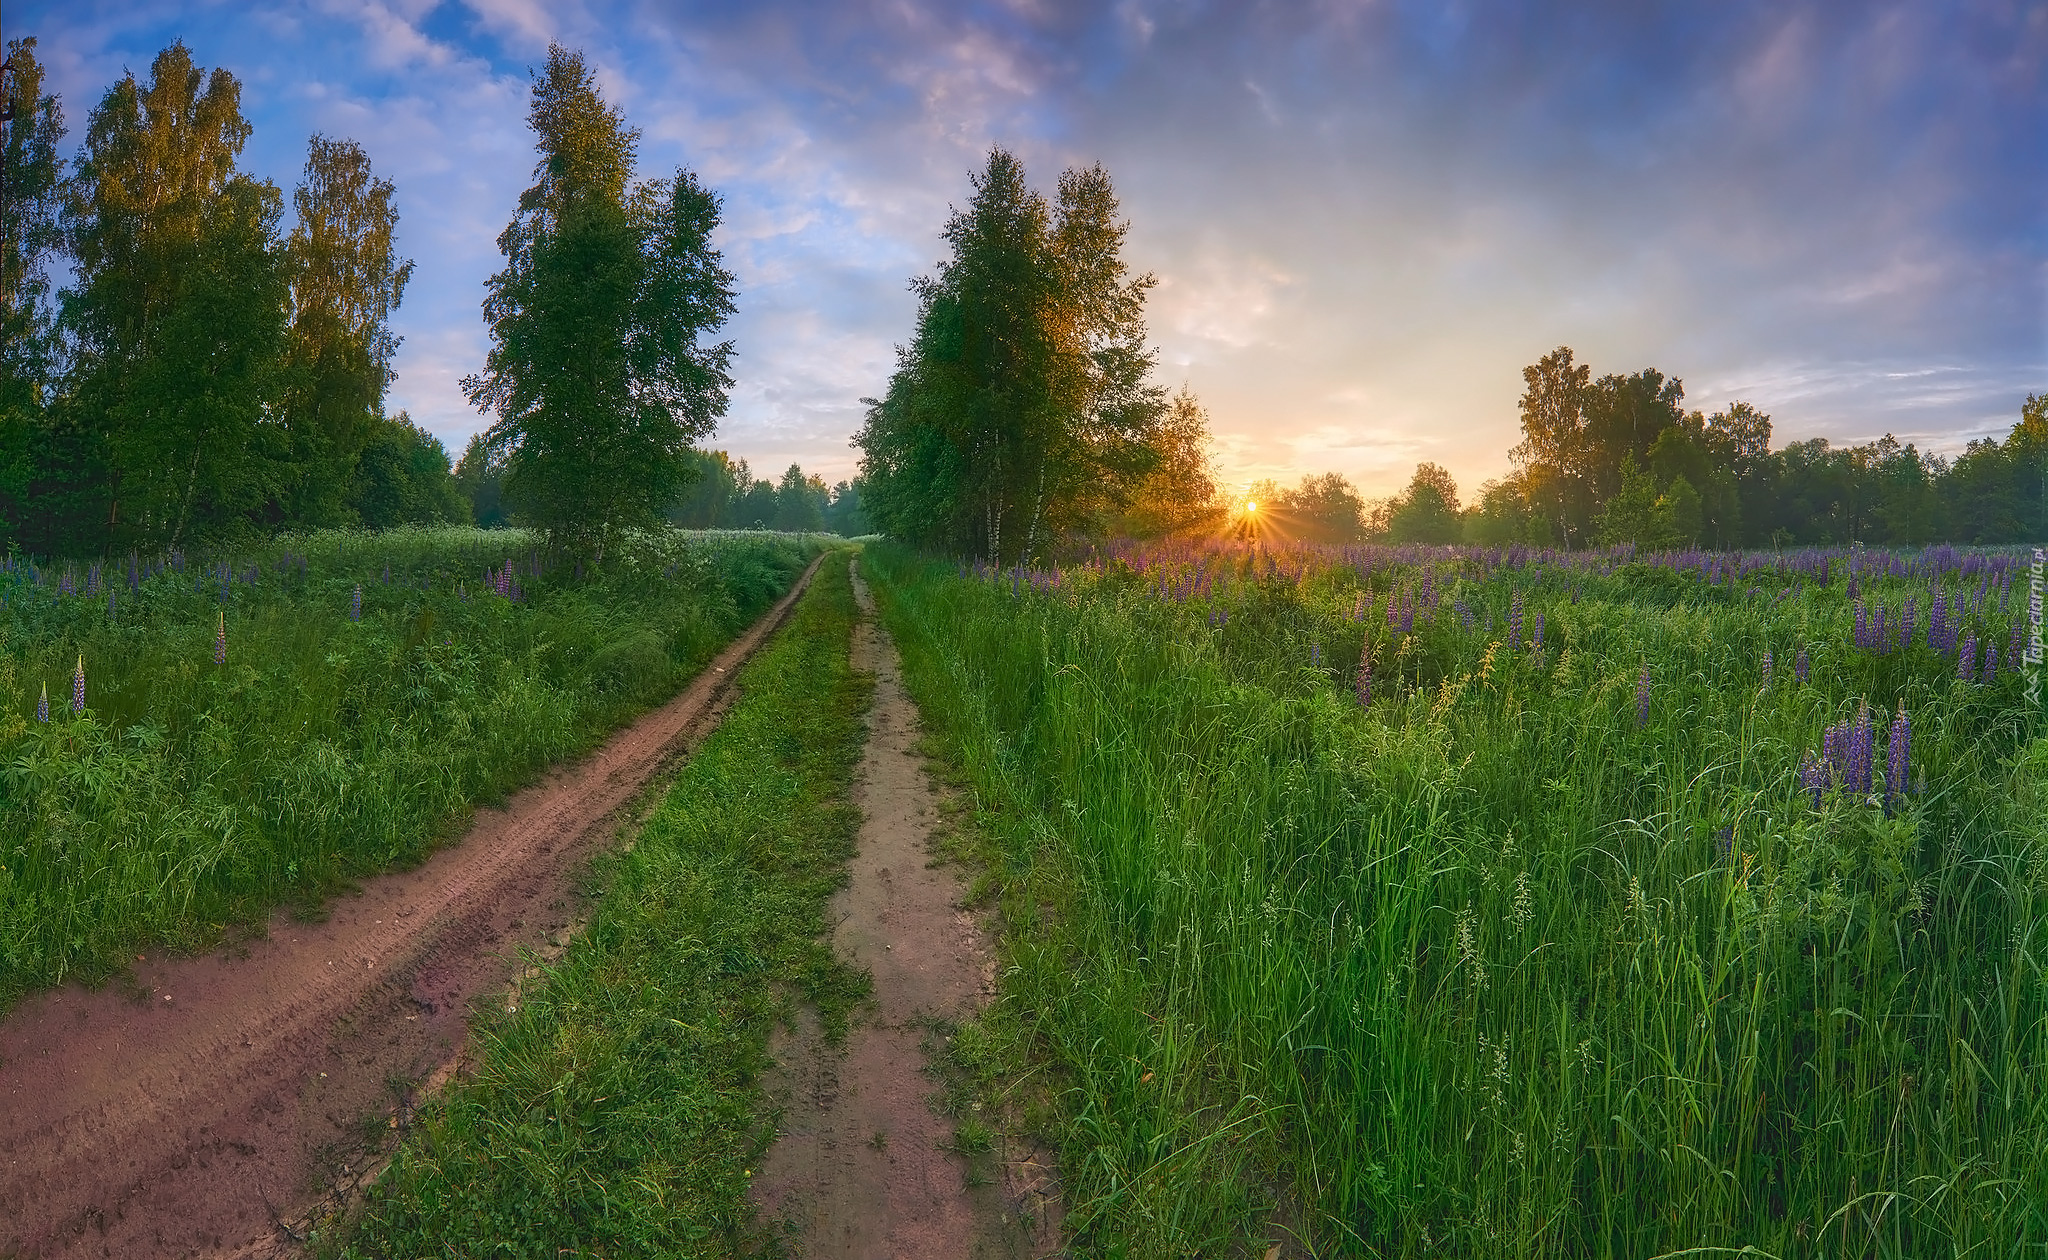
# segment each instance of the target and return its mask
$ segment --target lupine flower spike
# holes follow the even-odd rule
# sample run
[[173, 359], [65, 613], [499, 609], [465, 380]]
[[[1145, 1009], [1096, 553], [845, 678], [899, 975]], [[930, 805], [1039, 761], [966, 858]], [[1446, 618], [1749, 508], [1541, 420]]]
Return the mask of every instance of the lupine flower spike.
[[1770, 650], [1766, 649], [1763, 654], [1762, 669], [1762, 686], [1768, 690], [1772, 680], [1773, 656]]
[[362, 613], [362, 590], [359, 582], [354, 588], [352, 596], [350, 616], [350, 621], [360, 621]]
[[71, 710], [74, 714], [83, 712], [85, 708], [85, 678], [81, 654], [78, 659], [74, 677]]
[[220, 666], [225, 664], [227, 647], [225, 632], [224, 609], [219, 616], [213, 655], [214, 664]]
[[1637, 722], [1639, 727], [1646, 725], [1649, 714], [1651, 691], [1650, 667], [1646, 663], [1642, 666], [1639, 676], [1637, 690]]
[[1911, 725], [1902, 700], [1890, 731], [1885, 781], [1887, 805], [1896, 802], [1907, 791], [1910, 754]]
[[36, 711], [36, 718], [39, 723], [46, 723], [50, 720], [49, 705], [47, 690], [47, 683], [43, 683]]

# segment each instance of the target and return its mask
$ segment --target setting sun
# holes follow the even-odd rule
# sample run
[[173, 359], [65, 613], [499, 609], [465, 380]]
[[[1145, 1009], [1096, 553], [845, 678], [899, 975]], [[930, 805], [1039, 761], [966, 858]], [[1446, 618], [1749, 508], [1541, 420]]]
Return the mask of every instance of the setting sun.
[[1258, 505], [1256, 501], [1247, 501], [1244, 506], [1246, 513], [1252, 513], [1257, 511]]

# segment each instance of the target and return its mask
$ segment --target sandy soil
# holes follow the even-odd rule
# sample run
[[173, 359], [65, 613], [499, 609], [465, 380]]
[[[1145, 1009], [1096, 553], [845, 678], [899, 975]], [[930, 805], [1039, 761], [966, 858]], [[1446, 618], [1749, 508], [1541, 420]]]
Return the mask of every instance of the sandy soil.
[[556, 945], [579, 917], [578, 882], [591, 856], [611, 839], [642, 789], [676, 749], [703, 737], [723, 711], [736, 668], [780, 623], [819, 566], [814, 562], [792, 591], [675, 699], [631, 725], [583, 762], [477, 816], [467, 835], [414, 870], [367, 881], [359, 896], [338, 899], [320, 924], [273, 916], [266, 937], [215, 956], [136, 962], [131, 984], [91, 992], [72, 986], [25, 1001], [0, 1026], [0, 1254], [50, 1257], [260, 1255], [290, 1249], [291, 1225], [379, 1161], [422, 1088], [445, 1076], [461, 1054], [472, 1003], [503, 999], [518, 948]]
[[1046, 1255], [1056, 1251], [1058, 1204], [1049, 1169], [1035, 1151], [996, 1151], [994, 1175], [977, 1179], [954, 1149], [956, 1120], [940, 1116], [932, 1105], [942, 1086], [928, 1071], [924, 1044], [936, 1020], [956, 1022], [972, 1014], [993, 989], [991, 957], [977, 920], [959, 907], [965, 887], [952, 868], [938, 864], [930, 846], [939, 803], [915, 748], [918, 713], [903, 689], [896, 648], [873, 615], [873, 599], [855, 571], [855, 593], [866, 617], [855, 632], [854, 665], [877, 676], [857, 799], [864, 815], [848, 887], [834, 898], [835, 945], [844, 958], [872, 971], [875, 1001], [838, 1049], [825, 1043], [813, 1017], [777, 1037], [771, 1047], [779, 1066], [768, 1087], [785, 1112], [777, 1136], [756, 1182], [756, 1203], [800, 1255], [816, 1260], [955, 1260]]

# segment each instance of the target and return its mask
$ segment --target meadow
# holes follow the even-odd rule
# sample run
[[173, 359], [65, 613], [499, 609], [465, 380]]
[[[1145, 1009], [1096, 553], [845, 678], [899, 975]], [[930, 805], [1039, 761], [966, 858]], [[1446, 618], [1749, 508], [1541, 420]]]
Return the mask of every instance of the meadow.
[[658, 533], [633, 536], [588, 572], [521, 530], [444, 529], [295, 536], [231, 554], [162, 556], [43, 567], [15, 555], [0, 566], [0, 1009], [24, 991], [75, 976], [100, 980], [138, 949], [193, 949], [259, 923], [273, 905], [291, 902], [307, 913], [351, 879], [418, 861], [483, 803], [493, 802], [675, 691], [785, 590], [824, 541], [795, 535]]
[[998, 1110], [1057, 1145], [1077, 1252], [1108, 1257], [1255, 1253], [1291, 1235], [1320, 1256], [2016, 1256], [2048, 1244], [2048, 749], [2018, 661], [2028, 584], [2020, 556], [1958, 551], [1666, 554], [1215, 543], [1097, 550], [1045, 569], [974, 569], [871, 546], [869, 569], [932, 740], [963, 793], [963, 841], [986, 867], [978, 889], [1004, 926], [1002, 995], [955, 1046]]

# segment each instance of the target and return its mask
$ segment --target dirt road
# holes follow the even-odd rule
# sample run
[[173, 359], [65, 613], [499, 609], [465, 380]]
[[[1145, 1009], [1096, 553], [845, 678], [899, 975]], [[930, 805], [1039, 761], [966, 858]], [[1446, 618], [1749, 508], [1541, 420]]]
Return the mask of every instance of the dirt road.
[[827, 1045], [813, 1021], [771, 1043], [779, 1068], [768, 1088], [784, 1108], [782, 1123], [755, 1186], [758, 1206], [805, 1260], [957, 1260], [1046, 1255], [1057, 1247], [1057, 1200], [1049, 1169], [1029, 1151], [996, 1150], [987, 1183], [977, 1185], [957, 1147], [956, 1124], [931, 1105], [941, 1083], [928, 1074], [924, 1044], [938, 1021], [957, 1022], [972, 1014], [993, 990], [991, 955], [975, 917], [959, 907], [965, 889], [952, 867], [938, 864], [930, 847], [939, 803], [917, 752], [918, 712], [903, 688], [896, 648], [874, 615], [873, 598], [855, 568], [855, 594], [865, 616], [854, 636], [853, 665], [877, 676], [857, 796], [863, 819], [848, 886], [833, 899], [834, 947], [873, 975], [874, 1007], [855, 1022], [842, 1049]]
[[467, 835], [414, 870], [367, 881], [360, 896], [338, 899], [324, 922], [301, 925], [280, 914], [248, 948], [200, 958], [138, 961], [130, 991], [69, 987], [25, 1001], [0, 1026], [0, 1253], [47, 1257], [261, 1255], [290, 1241], [283, 1229], [374, 1159], [420, 1083], [446, 1071], [460, 1055], [472, 1002], [504, 993], [517, 948], [544, 945], [578, 918], [577, 882], [589, 858], [611, 839], [639, 792], [676, 749], [702, 737], [722, 713], [736, 668], [778, 626], [819, 566], [814, 562], [792, 590], [679, 696], [621, 732], [588, 759], [478, 816]]

